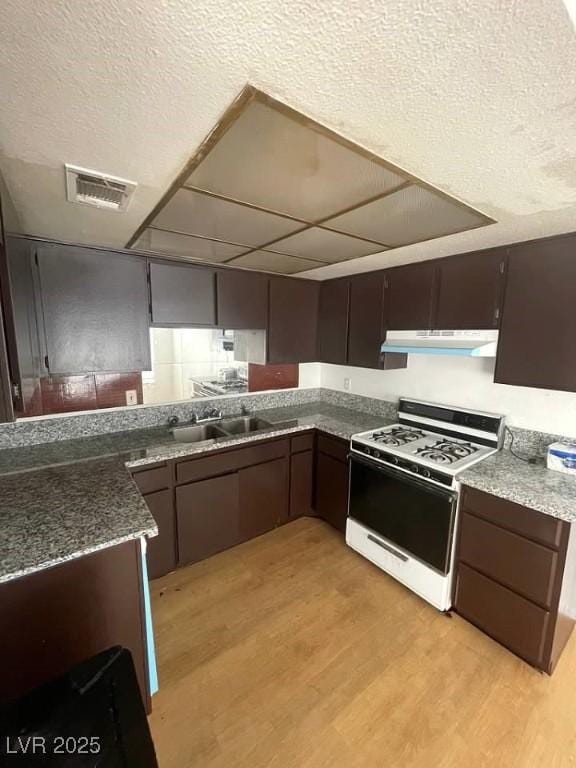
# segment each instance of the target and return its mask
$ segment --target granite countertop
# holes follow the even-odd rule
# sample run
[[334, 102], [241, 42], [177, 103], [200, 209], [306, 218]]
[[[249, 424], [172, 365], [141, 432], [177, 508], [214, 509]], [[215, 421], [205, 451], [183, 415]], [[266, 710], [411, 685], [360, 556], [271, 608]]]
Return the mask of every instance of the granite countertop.
[[158, 532], [156, 524], [147, 506], [122, 462], [115, 458], [76, 463], [30, 472], [25, 475], [15, 474], [0, 477], [0, 583], [142, 536], [154, 536]]
[[[220, 438], [212, 443], [176, 443], [166, 426], [10, 449], [0, 450], [0, 582], [4, 582], [128, 540], [157, 535], [157, 526], [128, 471], [147, 465], [312, 429], [348, 440], [352, 434], [393, 423], [394, 417], [368, 413], [319, 401], [305, 404], [256, 411], [252, 414], [272, 423], [272, 428], [253, 433]], [[502, 451], [459, 475], [461, 483], [571, 522], [576, 521], [576, 479], [546, 469], [543, 463], [529, 464], [516, 458], [509, 451]]]
[[129, 473], [129, 469], [167, 460], [316, 428], [347, 440], [353, 433], [392, 423], [389, 418], [319, 402], [259, 411], [254, 414], [275, 424], [271, 429], [250, 434], [221, 438], [211, 444], [175, 443], [166, 427], [105, 435], [0, 451], [0, 583], [142, 536], [154, 536], [159, 531], [152, 516]]
[[533, 509], [548, 515], [572, 522], [576, 522], [576, 478], [546, 468], [544, 460], [538, 459], [536, 463], [532, 464], [517, 458], [507, 450], [503, 450], [459, 474], [458, 478], [462, 485], [477, 489]]
[[137, 455], [133, 455], [126, 463], [127, 467], [133, 469], [161, 461], [214, 451], [263, 439], [268, 439], [316, 428], [330, 435], [349, 440], [352, 434], [383, 426], [388, 423], [394, 423], [391, 419], [378, 415], [369, 414], [323, 403], [308, 404], [256, 411], [250, 414], [272, 423], [272, 428], [252, 433], [219, 438], [210, 444], [178, 443], [173, 441], [151, 445]]

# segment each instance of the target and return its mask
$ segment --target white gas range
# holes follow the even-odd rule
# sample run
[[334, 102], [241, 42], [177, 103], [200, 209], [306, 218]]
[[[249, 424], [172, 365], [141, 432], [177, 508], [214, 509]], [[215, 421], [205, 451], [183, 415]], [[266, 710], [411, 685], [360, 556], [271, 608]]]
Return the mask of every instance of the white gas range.
[[349, 505], [346, 538], [350, 546], [441, 610], [451, 608], [454, 543], [459, 492], [458, 473], [493, 454], [500, 448], [505, 420], [500, 415], [460, 409], [402, 398], [399, 403], [398, 424], [354, 435], [351, 440]]

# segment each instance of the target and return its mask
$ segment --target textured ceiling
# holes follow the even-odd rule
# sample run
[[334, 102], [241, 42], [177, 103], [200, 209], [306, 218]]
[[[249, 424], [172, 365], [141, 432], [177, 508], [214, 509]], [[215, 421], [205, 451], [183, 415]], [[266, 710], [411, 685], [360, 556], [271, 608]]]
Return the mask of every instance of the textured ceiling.
[[[43, 236], [120, 246], [124, 244], [157, 202], [238, 93], [248, 82], [496, 219], [496, 225], [315, 270], [306, 276], [322, 277], [576, 229], [576, 35], [562, 0], [484, 0], [475, 4], [465, 0], [332, 0], [322, 3], [311, 0], [197, 0], [193, 3], [182, 0], [101, 0], [95, 3], [72, 3], [61, 0], [4, 0], [0, 30], [0, 165], [23, 231]], [[137, 181], [140, 185], [126, 215], [65, 203], [63, 162], [80, 165]]]

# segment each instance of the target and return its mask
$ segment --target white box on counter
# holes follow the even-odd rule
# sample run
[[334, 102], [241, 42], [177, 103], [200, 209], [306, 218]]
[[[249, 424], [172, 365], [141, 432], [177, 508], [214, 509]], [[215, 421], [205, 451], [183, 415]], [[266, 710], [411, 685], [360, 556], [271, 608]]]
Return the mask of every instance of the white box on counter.
[[576, 476], [576, 443], [565, 443], [557, 442], [548, 446], [547, 461], [547, 467], [552, 470]]

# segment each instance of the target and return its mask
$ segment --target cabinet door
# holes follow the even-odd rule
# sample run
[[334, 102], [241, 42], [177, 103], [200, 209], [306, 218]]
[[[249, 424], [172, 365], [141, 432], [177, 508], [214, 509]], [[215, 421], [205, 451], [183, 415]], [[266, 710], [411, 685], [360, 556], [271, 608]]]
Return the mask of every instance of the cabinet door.
[[383, 317], [383, 274], [378, 272], [363, 274], [350, 279], [350, 302], [348, 348], [348, 364], [352, 366], [375, 368], [380, 368], [380, 349], [383, 339], [382, 323]]
[[574, 340], [576, 336], [576, 313], [574, 309], [576, 278], [576, 237], [571, 236], [543, 242], [538, 242], [517, 246], [510, 251], [495, 373], [495, 382], [505, 384], [571, 391], [576, 391], [576, 356], [574, 352]]
[[216, 322], [215, 273], [212, 269], [180, 264], [151, 262], [149, 266], [150, 270], [150, 283], [152, 324], [160, 326], [214, 326]]
[[436, 266], [436, 262], [425, 262], [389, 269], [386, 274], [386, 288], [385, 295], [387, 328], [391, 330], [423, 330], [432, 328], [432, 319]]
[[268, 302], [268, 280], [267, 276], [253, 272], [237, 270], [220, 270], [217, 275], [217, 304], [218, 308], [217, 317], [218, 326], [227, 329], [263, 329], [267, 328]]
[[320, 362], [345, 365], [347, 361], [348, 333], [348, 322], [350, 281], [347, 279], [327, 281], [321, 284], [320, 291], [319, 325], [318, 331], [319, 357]]
[[147, 539], [147, 554], [148, 574], [150, 579], [158, 578], [175, 569], [177, 564], [176, 551], [176, 541], [175, 516], [171, 490], [163, 490], [143, 496], [158, 526], [159, 532], [157, 536]]
[[284, 522], [288, 515], [288, 459], [284, 458], [239, 470], [240, 518], [240, 536], [243, 541], [256, 537], [276, 527], [280, 522]]
[[290, 502], [289, 515], [290, 519], [295, 519], [299, 517], [312, 514], [313, 478], [313, 472], [314, 458], [312, 450], [307, 450], [301, 453], [293, 454], [290, 459]]
[[34, 280], [35, 276], [35, 264], [34, 259], [37, 243], [31, 240], [11, 237], [7, 239], [7, 250], [9, 270], [9, 279], [13, 304], [15, 333], [18, 367], [18, 383], [20, 387], [20, 397], [16, 405], [18, 416], [34, 416], [43, 414], [40, 393], [41, 385], [40, 377], [45, 370], [40, 349], [41, 341], [39, 337], [38, 308], [35, 298]]
[[230, 474], [181, 486], [176, 489], [176, 507], [178, 538], [178, 557], [179, 565], [185, 565], [196, 562], [237, 544], [240, 540], [239, 529], [239, 482], [238, 473]]
[[506, 249], [500, 249], [462, 255], [438, 260], [438, 302], [433, 325], [435, 329], [491, 329], [499, 327], [506, 255]]
[[[0, 422], [14, 421], [14, 410], [12, 384], [21, 387], [21, 380], [18, 368], [18, 359], [16, 343], [16, 333], [14, 325], [14, 312], [9, 278], [7, 253], [2, 214], [2, 205], [0, 199]], [[22, 411], [21, 397], [17, 397], [16, 407]]]
[[348, 465], [324, 453], [318, 453], [316, 459], [315, 509], [317, 514], [340, 531], [345, 531], [348, 505]]
[[150, 347], [148, 327], [148, 292], [145, 260], [123, 254], [73, 246], [41, 245], [36, 252], [46, 351], [50, 374], [65, 374], [99, 372], [132, 372], [150, 369]]
[[2, 311], [0, 306], [0, 422], [7, 422], [14, 421], [14, 414], [12, 401], [10, 377], [8, 364], [7, 349], [5, 341], [5, 337]]
[[312, 362], [318, 360], [317, 347], [317, 333], [319, 298], [319, 286], [315, 281], [301, 279], [272, 277], [270, 281], [268, 341], [268, 363], [289, 363]]

